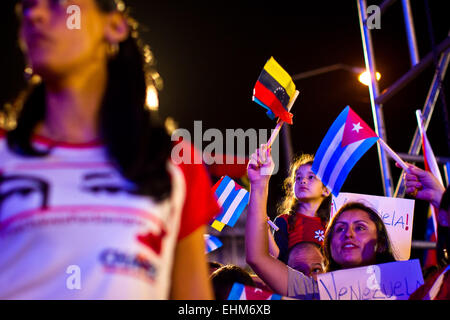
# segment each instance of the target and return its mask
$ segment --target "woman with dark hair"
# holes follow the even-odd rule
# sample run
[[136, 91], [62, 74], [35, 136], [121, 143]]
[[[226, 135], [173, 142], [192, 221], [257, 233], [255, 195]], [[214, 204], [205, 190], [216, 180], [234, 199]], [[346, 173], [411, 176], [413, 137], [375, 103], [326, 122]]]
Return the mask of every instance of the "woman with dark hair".
[[[113, 0], [86, 0], [70, 1], [48, 0], [21, 0], [17, 8], [20, 21], [20, 40], [31, 69], [41, 80], [28, 89], [15, 128], [1, 134], [0, 147], [0, 299], [210, 299], [212, 295], [204, 249], [203, 226], [219, 211], [211, 189], [210, 180], [203, 165], [174, 164], [170, 158], [172, 142], [169, 135], [145, 106], [147, 89], [158, 84], [150, 76], [152, 72], [147, 65], [151, 57], [149, 50], [143, 47], [137, 36], [137, 24], [128, 15], [122, 2]], [[68, 28], [72, 4], [78, 9], [80, 28]]]
[[[266, 221], [266, 209], [268, 188], [264, 181], [266, 177], [261, 173], [269, 174], [273, 171], [274, 165], [268, 148], [262, 146], [251, 158], [248, 165], [249, 177], [251, 181], [250, 201], [247, 213], [246, 232], [246, 260], [258, 276], [274, 291], [282, 295], [302, 299], [319, 299], [318, 286], [316, 280], [274, 258], [269, 252], [268, 227]], [[328, 271], [351, 268], [394, 261], [387, 232], [381, 219], [373, 210], [361, 204], [350, 203], [341, 208], [328, 227], [325, 236], [325, 262], [328, 267]]]
[[351, 267], [392, 262], [396, 261], [391, 246], [386, 228], [381, 218], [375, 210], [361, 203], [355, 202], [350, 202], [341, 207], [332, 220], [325, 235], [324, 248], [324, 252], [326, 264], [326, 271], [328, 272]]

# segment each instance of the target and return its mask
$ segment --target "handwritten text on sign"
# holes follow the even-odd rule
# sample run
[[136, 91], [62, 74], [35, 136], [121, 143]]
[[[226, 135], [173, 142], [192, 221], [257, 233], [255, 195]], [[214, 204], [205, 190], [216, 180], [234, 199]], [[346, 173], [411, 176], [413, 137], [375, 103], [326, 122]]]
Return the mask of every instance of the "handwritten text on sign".
[[410, 295], [420, 286], [424, 283], [419, 261], [418, 259], [407, 261], [402, 261], [336, 271], [318, 275], [318, 279], [319, 291], [321, 300], [407, 300]]
[[369, 195], [352, 193], [340, 193], [337, 197], [333, 197], [331, 215], [332, 217], [345, 203], [353, 201], [360, 202], [374, 209], [378, 212], [386, 227], [396, 259], [399, 260], [407, 260], [410, 256], [414, 207], [414, 200], [399, 198], [386, 197]]

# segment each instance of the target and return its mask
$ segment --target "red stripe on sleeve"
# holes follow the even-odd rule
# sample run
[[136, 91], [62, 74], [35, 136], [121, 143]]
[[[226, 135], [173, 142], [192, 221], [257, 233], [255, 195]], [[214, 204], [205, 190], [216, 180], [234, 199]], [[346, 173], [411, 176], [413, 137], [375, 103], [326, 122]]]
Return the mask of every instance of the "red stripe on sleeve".
[[[183, 163], [179, 165], [183, 173], [186, 185], [186, 195], [182, 213], [181, 222], [178, 240], [180, 240], [187, 236], [201, 226], [209, 223], [220, 211], [216, 198], [212, 190], [212, 183], [205, 166], [202, 164], [189, 164]], [[187, 148], [191, 147], [191, 154], [198, 153], [198, 152], [192, 145], [188, 145]]]

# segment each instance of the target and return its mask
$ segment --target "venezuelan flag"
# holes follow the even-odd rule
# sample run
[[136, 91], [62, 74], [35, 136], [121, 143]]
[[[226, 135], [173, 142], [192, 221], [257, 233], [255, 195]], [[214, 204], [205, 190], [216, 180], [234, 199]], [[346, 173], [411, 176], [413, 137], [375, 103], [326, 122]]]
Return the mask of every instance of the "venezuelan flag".
[[272, 119], [278, 117], [283, 121], [292, 124], [292, 119], [293, 115], [288, 111], [287, 107], [295, 92], [296, 87], [290, 75], [277, 63], [272, 56], [265, 65], [256, 83], [253, 92], [253, 101], [259, 104], [267, 110], [267, 115]]

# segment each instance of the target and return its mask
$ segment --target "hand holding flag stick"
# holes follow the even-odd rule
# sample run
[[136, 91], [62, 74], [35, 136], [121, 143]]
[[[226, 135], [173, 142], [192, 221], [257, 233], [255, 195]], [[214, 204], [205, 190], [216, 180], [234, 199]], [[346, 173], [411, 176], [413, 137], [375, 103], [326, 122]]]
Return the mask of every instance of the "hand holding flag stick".
[[[252, 100], [267, 110], [267, 116], [273, 120], [277, 117], [278, 119], [276, 126], [263, 150], [264, 151], [269, 150], [269, 158], [270, 156], [270, 149], [285, 122], [292, 124], [292, 119], [293, 115], [289, 112], [297, 98], [299, 94], [291, 77], [275, 60], [272, 56], [266, 63], [254, 87]], [[277, 231], [279, 228], [267, 217], [267, 222], [271, 227]], [[256, 164], [260, 167], [260, 162], [257, 158]], [[262, 172], [263, 176], [268, 173]]]

